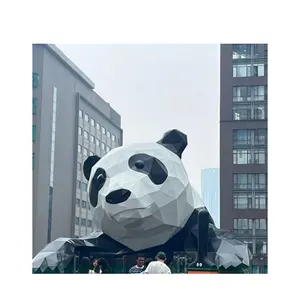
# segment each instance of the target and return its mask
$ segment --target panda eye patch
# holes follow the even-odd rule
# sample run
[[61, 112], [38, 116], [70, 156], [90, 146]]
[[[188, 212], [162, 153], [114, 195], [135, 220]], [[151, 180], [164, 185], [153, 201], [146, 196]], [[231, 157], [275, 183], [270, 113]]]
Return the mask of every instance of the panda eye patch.
[[130, 168], [134, 171], [146, 174], [150, 177], [149, 178], [154, 184], [159, 185], [163, 183], [167, 178], [168, 176], [168, 172], [164, 164], [158, 159], [152, 156], [145, 154], [142, 153], [131, 156], [128, 162]]

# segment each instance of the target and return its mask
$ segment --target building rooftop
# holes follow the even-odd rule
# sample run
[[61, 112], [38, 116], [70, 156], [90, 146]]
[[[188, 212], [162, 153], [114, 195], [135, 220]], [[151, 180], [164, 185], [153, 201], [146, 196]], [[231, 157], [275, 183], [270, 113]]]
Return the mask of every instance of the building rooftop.
[[86, 75], [64, 54], [60, 49], [53, 44], [46, 44], [46, 47], [53, 53], [64, 63], [81, 78], [91, 89], [94, 89], [95, 87], [95, 83]]

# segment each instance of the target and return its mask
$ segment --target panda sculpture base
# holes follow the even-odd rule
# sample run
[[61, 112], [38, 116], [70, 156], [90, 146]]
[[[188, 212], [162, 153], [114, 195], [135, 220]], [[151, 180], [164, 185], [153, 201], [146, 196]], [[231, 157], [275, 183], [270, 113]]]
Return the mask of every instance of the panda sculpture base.
[[[88, 192], [90, 203], [94, 208], [93, 217], [93, 226], [96, 230], [86, 237], [76, 238], [60, 238], [47, 245], [33, 260], [33, 270], [40, 272], [48, 268], [62, 270], [73, 261], [74, 253], [80, 249], [85, 253], [89, 249], [93, 252], [115, 253], [115, 256], [132, 255], [140, 252], [149, 257], [154, 257], [160, 251], [164, 251], [171, 262], [174, 252], [197, 251], [197, 259], [189, 266], [215, 267], [226, 267], [249, 266], [249, 252], [247, 246], [235, 238], [233, 234], [216, 228], [214, 222], [197, 192], [191, 185], [181, 160], [182, 154], [187, 145], [187, 135], [175, 129], [168, 131], [157, 143], [136, 144], [115, 148], [103, 157], [91, 156], [86, 159], [83, 166], [84, 175], [88, 181]], [[213, 261], [208, 258], [208, 252], [216, 254]]]

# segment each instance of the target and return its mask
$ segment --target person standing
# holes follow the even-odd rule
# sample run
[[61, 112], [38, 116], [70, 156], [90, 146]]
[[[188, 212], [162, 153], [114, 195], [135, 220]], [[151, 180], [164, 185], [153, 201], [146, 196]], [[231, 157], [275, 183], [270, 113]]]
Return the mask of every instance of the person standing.
[[166, 254], [163, 252], [159, 252], [156, 257], [156, 261], [154, 261], [150, 262], [148, 266], [144, 272], [142, 273], [147, 274], [171, 274], [171, 271], [169, 267], [165, 264], [166, 258]]
[[91, 260], [87, 257], [83, 257], [82, 260], [81, 264], [78, 271], [79, 274], [89, 274], [91, 269], [92, 269], [92, 265]]
[[136, 265], [132, 267], [129, 271], [130, 274], [138, 274], [144, 271], [145, 256], [141, 254], [139, 254], [138, 256], [137, 254], [136, 261]]

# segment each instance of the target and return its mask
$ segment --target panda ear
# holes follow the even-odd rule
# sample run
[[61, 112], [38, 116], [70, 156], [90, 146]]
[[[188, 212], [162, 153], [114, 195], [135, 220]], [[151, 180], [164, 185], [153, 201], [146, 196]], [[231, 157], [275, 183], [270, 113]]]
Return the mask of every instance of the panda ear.
[[157, 143], [160, 144], [168, 149], [174, 153], [181, 158], [182, 154], [186, 147], [188, 143], [187, 140], [187, 135], [176, 129], [174, 129], [165, 133], [163, 136]]
[[100, 156], [99, 158], [96, 154], [95, 156], [89, 156], [85, 161], [83, 165], [83, 172], [86, 179], [89, 180], [92, 167], [100, 160]]

